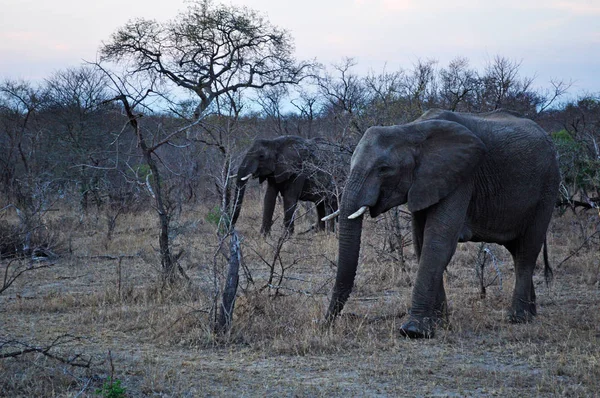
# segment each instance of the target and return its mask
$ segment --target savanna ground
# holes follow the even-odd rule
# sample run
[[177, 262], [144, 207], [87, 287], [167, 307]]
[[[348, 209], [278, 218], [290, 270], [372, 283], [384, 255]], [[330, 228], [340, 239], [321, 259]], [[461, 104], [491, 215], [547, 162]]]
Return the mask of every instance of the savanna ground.
[[[186, 250], [179, 262], [190, 279], [170, 288], [160, 283], [156, 218], [152, 211], [119, 216], [112, 239], [107, 239], [106, 214], [92, 212], [81, 220], [78, 213], [62, 209], [48, 214], [47, 223], [63, 250], [50, 267], [25, 273], [0, 296], [0, 338], [46, 347], [61, 335], [64, 343], [48, 351], [70, 361], [78, 355], [90, 368], [74, 367], [35, 352], [0, 360], [0, 395], [9, 397], [56, 396], [94, 396], [109, 377], [120, 381], [128, 396], [348, 396], [594, 396], [600, 393], [600, 259], [598, 234], [584, 244], [584, 239], [600, 229], [600, 216], [595, 212], [555, 216], [548, 237], [550, 260], [554, 267], [554, 281], [546, 287], [540, 257], [534, 281], [538, 300], [538, 317], [530, 324], [516, 326], [505, 321], [515, 275], [505, 249], [492, 245], [488, 246], [494, 256], [485, 268], [486, 298], [481, 298], [477, 267], [479, 244], [460, 244], [445, 276], [450, 312], [450, 327], [438, 331], [433, 340], [407, 340], [397, 334], [410, 302], [411, 284], [417, 270], [411, 246], [406, 247], [404, 268], [399, 261], [399, 250], [391, 251], [386, 240], [389, 219], [366, 220], [356, 286], [341, 318], [331, 330], [320, 326], [334, 278], [337, 241], [334, 234], [307, 232], [314, 217], [304, 216], [296, 224], [296, 234], [283, 244], [279, 258], [274, 257], [281, 232], [281, 207], [277, 208], [274, 232], [267, 238], [259, 237], [261, 203], [257, 192], [248, 194], [238, 226], [241, 236], [244, 262], [231, 334], [219, 337], [213, 333], [211, 311], [215, 296], [215, 273], [221, 286], [226, 262], [219, 251], [212, 206], [184, 209], [176, 223], [175, 250]], [[19, 266], [16, 262], [3, 261], [1, 271]], [[401, 221], [403, 235], [409, 232], [408, 223]], [[269, 285], [270, 265], [274, 265], [274, 278]], [[4, 346], [0, 354], [16, 349], [12, 346]]]

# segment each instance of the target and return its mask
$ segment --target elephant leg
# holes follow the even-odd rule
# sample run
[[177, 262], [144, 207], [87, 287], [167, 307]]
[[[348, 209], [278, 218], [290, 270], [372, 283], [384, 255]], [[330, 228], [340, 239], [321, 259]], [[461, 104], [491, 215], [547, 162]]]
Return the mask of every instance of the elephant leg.
[[284, 214], [284, 225], [289, 233], [294, 233], [294, 218], [297, 207], [298, 197], [292, 193], [288, 192], [283, 194]]
[[270, 233], [272, 222], [273, 215], [276, 203], [276, 199], [278, 194], [278, 190], [274, 184], [269, 183], [267, 186], [267, 190], [264, 197], [263, 216], [261, 230], [261, 234], [266, 235]]
[[[325, 200], [325, 209], [326, 215], [333, 214], [338, 209], [336, 200]], [[326, 222], [326, 229], [330, 232], [335, 232], [335, 225], [337, 217], [333, 219]]]
[[[413, 240], [414, 250], [417, 258], [417, 262], [420, 262], [421, 255], [423, 248], [424, 230], [425, 232], [426, 212], [418, 212], [413, 214], [412, 223]], [[447, 315], [447, 311], [446, 295], [442, 279], [439, 285], [434, 307], [434, 314], [440, 317], [444, 317]]]
[[514, 262], [515, 270], [515, 284], [508, 318], [510, 322], [517, 323], [523, 323], [530, 322], [537, 315], [535, 290], [533, 282], [533, 275], [537, 258], [544, 242], [533, 242], [526, 239], [519, 239], [506, 245], [507, 249], [511, 252]]
[[448, 322], [448, 318], [447, 299], [445, 290], [443, 282], [443, 278], [439, 285], [438, 290], [435, 301], [433, 314], [436, 321], [442, 324], [446, 324]]
[[[336, 219], [331, 219], [326, 222], [326, 227], [327, 231], [331, 233], [335, 233], [336, 229]], [[335, 212], [331, 210], [329, 214], [333, 214]]]
[[[430, 338], [434, 337], [435, 327], [446, 321], [447, 305], [445, 289], [443, 285], [443, 272], [445, 268], [439, 269], [438, 265], [429, 264], [429, 267], [433, 267], [436, 269], [424, 269], [420, 263], [416, 282], [413, 290], [411, 307], [408, 321], [403, 324], [400, 329], [400, 334], [412, 338]], [[444, 248], [439, 246], [434, 249], [440, 254], [440, 263], [451, 258], [452, 249]], [[429, 257], [425, 252], [421, 259], [427, 260]], [[433, 248], [425, 245], [424, 252]]]
[[419, 262], [421, 256], [423, 243], [424, 231], [425, 229], [426, 213], [423, 211], [419, 212], [412, 213], [412, 226], [413, 244], [415, 253], [417, 258], [417, 262]]
[[317, 215], [317, 221], [316, 228], [319, 232], [325, 230], [325, 222], [321, 220], [326, 216], [325, 203], [324, 201], [320, 201], [316, 203]]
[[469, 226], [465, 224], [463, 227], [459, 236], [459, 242], [468, 242], [472, 238], [473, 234]]
[[533, 275], [537, 259], [544, 243], [546, 236], [546, 232], [551, 218], [554, 202], [550, 199], [539, 204], [537, 213], [521, 236], [505, 245], [513, 257], [515, 269], [515, 284], [513, 293], [511, 306], [508, 317], [510, 322], [519, 323], [530, 322], [537, 313], [535, 289], [533, 282]]
[[408, 321], [401, 326], [400, 333], [405, 336], [413, 338], [430, 338], [434, 336], [435, 327], [444, 320], [447, 305], [445, 290], [443, 284], [443, 274], [456, 249], [458, 238], [464, 224], [471, 191], [469, 186], [460, 187], [452, 194], [437, 204], [423, 211], [413, 214], [413, 237], [419, 262], [419, 266], [412, 296], [412, 304]]

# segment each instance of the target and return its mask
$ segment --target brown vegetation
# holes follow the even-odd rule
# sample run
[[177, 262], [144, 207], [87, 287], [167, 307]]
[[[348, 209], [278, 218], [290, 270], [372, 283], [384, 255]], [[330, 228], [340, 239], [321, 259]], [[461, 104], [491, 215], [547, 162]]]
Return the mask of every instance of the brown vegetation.
[[[407, 309], [416, 266], [410, 246], [405, 248], [405, 269], [398, 260], [398, 250], [390, 251], [385, 217], [367, 221], [357, 285], [343, 315], [332, 330], [320, 328], [335, 270], [337, 240], [334, 234], [308, 232], [313, 216], [308, 214], [299, 220], [296, 235], [282, 243], [279, 259], [274, 257], [283, 225], [278, 219], [271, 237], [262, 238], [258, 232], [261, 211], [255, 188], [238, 223], [244, 256], [233, 329], [225, 337], [212, 332], [215, 288], [213, 274], [218, 243], [208, 208], [200, 206], [183, 210], [179, 234], [172, 244], [187, 247], [180, 262], [191, 281], [172, 286], [162, 284], [156, 247], [156, 219], [150, 212], [119, 217], [111, 241], [106, 241], [104, 215], [86, 217], [82, 222], [68, 209], [48, 213], [48, 221], [59, 223], [62, 242], [71, 242], [72, 253], [65, 252], [48, 267], [24, 274], [0, 296], [2, 319], [0, 337], [44, 346], [62, 335], [81, 337], [50, 352], [67, 359], [77, 354], [90, 360], [90, 368], [77, 368], [35, 352], [0, 360], [0, 396], [92, 396], [110, 374], [121, 382], [129, 396], [341, 396], [406, 395], [509, 396], [590, 396], [600, 389], [600, 268], [597, 235], [566, 261], [560, 263], [599, 228], [600, 221], [594, 212], [556, 216], [549, 233], [550, 259], [554, 267], [554, 282], [546, 287], [541, 271], [535, 278], [540, 313], [532, 324], [512, 325], [504, 320], [512, 289], [513, 273], [507, 254], [500, 246], [489, 246], [497, 261], [496, 266], [488, 264], [483, 278], [496, 281], [487, 288], [487, 298], [481, 299], [476, 270], [478, 244], [461, 244], [447, 272], [446, 279], [450, 308], [450, 326], [431, 341], [413, 341], [399, 338], [396, 331]], [[217, 283], [222, 285], [223, 267], [217, 267]], [[3, 355], [12, 347], [0, 342]]]

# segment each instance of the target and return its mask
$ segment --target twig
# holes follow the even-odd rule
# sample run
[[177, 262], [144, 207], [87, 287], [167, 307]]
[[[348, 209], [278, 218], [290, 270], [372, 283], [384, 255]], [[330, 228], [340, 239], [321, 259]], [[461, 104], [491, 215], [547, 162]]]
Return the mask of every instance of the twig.
[[50, 352], [52, 349], [63, 346], [69, 343], [82, 340], [82, 337], [73, 336], [68, 334], [57, 336], [48, 346], [39, 346], [16, 340], [4, 340], [0, 339], [0, 350], [4, 350], [7, 347], [22, 347], [13, 351], [0, 353], [0, 359], [13, 358], [29, 353], [38, 353], [67, 365], [75, 367], [90, 368], [93, 364], [93, 357], [84, 358], [82, 354], [75, 354], [70, 357], [65, 357]]
[[37, 266], [24, 266], [21, 268], [16, 268], [9, 276], [9, 269], [11, 265], [14, 260], [11, 260], [6, 266], [3, 278], [2, 284], [0, 287], [0, 295], [6, 290], [24, 273], [50, 267], [54, 265], [53, 263], [49, 264], [45, 264]]
[[284, 286], [280, 285], [278, 285], [268, 284], [267, 286], [277, 291], [282, 290], [286, 290], [290, 291], [294, 293], [298, 293], [307, 296], [311, 297], [315, 294], [314, 293], [307, 291], [299, 290]]
[[137, 254], [123, 255], [103, 255], [83, 256], [76, 256], [76, 258], [81, 259], [101, 259], [114, 260], [118, 260], [124, 258], [135, 258], [140, 257], [140, 253], [135, 253]]
[[187, 318], [193, 316], [195, 317], [198, 314], [205, 314], [210, 315], [211, 311], [203, 309], [192, 309], [192, 311], [187, 312], [180, 316], [176, 319], [169, 325], [165, 327], [161, 330], [157, 332], [153, 335], [152, 339], [157, 339], [163, 335], [167, 332], [173, 329], [178, 323]]
[[579, 252], [584, 246], [586, 246], [589, 241], [596, 235], [600, 234], [600, 230], [597, 230], [587, 238], [583, 241], [583, 242], [578, 248], [574, 250], [564, 259], [556, 266], [557, 269], [564, 263]]

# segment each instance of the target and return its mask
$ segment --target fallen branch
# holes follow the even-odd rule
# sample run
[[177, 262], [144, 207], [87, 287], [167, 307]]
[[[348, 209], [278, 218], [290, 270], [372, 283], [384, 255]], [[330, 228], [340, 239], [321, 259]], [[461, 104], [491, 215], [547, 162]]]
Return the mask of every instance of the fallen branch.
[[111, 255], [102, 255], [80, 256], [76, 256], [76, 258], [81, 259], [98, 259], [117, 260], [127, 258], [129, 259], [134, 258], [140, 257], [140, 252], [135, 254]]
[[578, 207], [581, 207], [585, 209], [592, 209], [600, 207], [600, 198], [589, 198], [589, 202], [585, 202], [577, 200], [564, 199], [556, 202], [555, 207], [568, 206], [574, 209]]
[[598, 230], [597, 230], [583, 241], [583, 242], [578, 248], [574, 250], [564, 259], [556, 266], [557, 269], [564, 263], [579, 252], [582, 248], [586, 246], [589, 241], [595, 236], [600, 234], [600, 229]]
[[[81, 341], [83, 337], [74, 336], [67, 334], [59, 336], [47, 345], [34, 345], [21, 341], [13, 339], [10, 340], [0, 339], [0, 359], [13, 358], [30, 353], [37, 353], [67, 365], [75, 367], [88, 368], [97, 364], [93, 362], [93, 357], [87, 357], [80, 353], [67, 357], [50, 351], [60, 347], [62, 347], [70, 343]], [[3, 351], [8, 350], [8, 352]]]
[[11, 264], [16, 260], [11, 260], [6, 266], [3, 277], [2, 284], [0, 287], [0, 295], [6, 290], [22, 275], [27, 272], [33, 271], [45, 268], [48, 268], [54, 265], [53, 263], [49, 264], [35, 265], [21, 265], [21, 267], [15, 267], [11, 273], [9, 273], [9, 269], [11, 268]]

